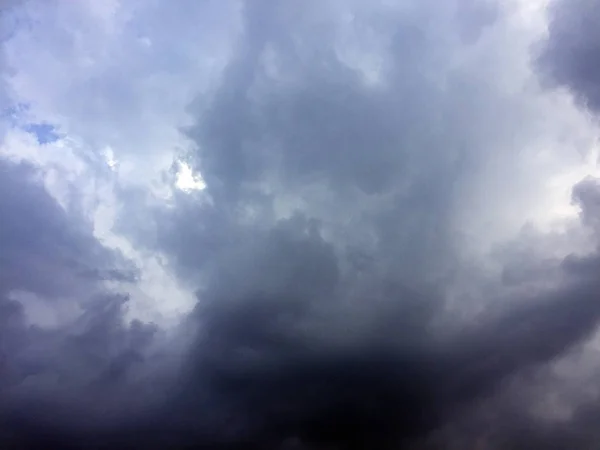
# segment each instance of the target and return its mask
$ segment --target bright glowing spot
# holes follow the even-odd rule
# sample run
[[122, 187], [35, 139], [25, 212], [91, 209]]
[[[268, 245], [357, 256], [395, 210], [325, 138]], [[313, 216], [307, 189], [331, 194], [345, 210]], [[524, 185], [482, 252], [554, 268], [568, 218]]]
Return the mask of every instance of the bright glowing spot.
[[107, 147], [104, 152], [104, 155], [106, 163], [109, 167], [113, 171], [117, 169], [118, 163], [114, 155], [114, 151], [109, 147]]
[[203, 190], [206, 186], [204, 181], [200, 175], [194, 173], [189, 165], [179, 161], [179, 169], [176, 175], [176, 187], [182, 190], [187, 192], [195, 190]]

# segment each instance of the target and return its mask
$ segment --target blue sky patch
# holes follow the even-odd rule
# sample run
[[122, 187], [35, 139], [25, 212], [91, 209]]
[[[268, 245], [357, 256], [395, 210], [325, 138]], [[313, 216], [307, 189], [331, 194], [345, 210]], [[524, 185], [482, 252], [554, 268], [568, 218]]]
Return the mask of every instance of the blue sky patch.
[[46, 122], [29, 122], [32, 118], [29, 113], [30, 107], [27, 103], [17, 103], [8, 108], [0, 111], [0, 118], [5, 120], [15, 128], [19, 128], [35, 136], [40, 145], [52, 143], [60, 139], [61, 135], [59, 134], [56, 126]]
[[38, 143], [42, 145], [52, 143], [59, 140], [60, 136], [57, 131], [57, 129], [53, 125], [46, 123], [33, 123], [25, 126], [24, 130], [36, 136]]

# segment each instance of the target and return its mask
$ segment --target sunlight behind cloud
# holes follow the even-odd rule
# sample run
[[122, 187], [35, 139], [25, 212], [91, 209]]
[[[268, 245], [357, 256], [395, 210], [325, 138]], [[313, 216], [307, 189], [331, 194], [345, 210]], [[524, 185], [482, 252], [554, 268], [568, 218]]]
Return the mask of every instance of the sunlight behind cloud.
[[183, 162], [179, 161], [178, 164], [179, 168], [176, 177], [176, 182], [175, 184], [177, 188], [185, 192], [188, 192], [196, 190], [203, 190], [206, 186], [205, 182], [199, 174], [193, 172], [190, 166]]
[[107, 147], [104, 152], [104, 155], [106, 163], [110, 169], [114, 171], [117, 170], [118, 166], [118, 162], [115, 157], [113, 149], [111, 147]]

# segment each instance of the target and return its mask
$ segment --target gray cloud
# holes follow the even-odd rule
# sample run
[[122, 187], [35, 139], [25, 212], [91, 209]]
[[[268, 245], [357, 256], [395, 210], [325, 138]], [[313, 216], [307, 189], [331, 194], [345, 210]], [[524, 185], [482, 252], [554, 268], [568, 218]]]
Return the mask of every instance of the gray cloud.
[[[185, 131], [198, 147], [185, 157], [203, 176], [208, 188], [192, 194], [176, 194], [170, 207], [138, 215], [156, 227], [157, 240], [149, 239], [148, 223], [142, 224], [136, 242], [163, 252], [180, 279], [198, 287], [198, 305], [181, 327], [194, 333], [174, 383], [164, 382], [165, 361], [149, 357], [156, 328], [139, 322], [126, 327], [120, 320], [127, 297], [99, 290], [76, 323], [56, 333], [39, 332], [35, 342], [51, 345], [62, 359], [44, 360], [44, 346], [37, 347], [29, 360], [68, 380], [69, 393], [55, 383], [45, 392], [20, 390], [11, 399], [15, 408], [3, 417], [7, 438], [27, 449], [53, 445], [66, 448], [334, 448], [341, 449], [482, 447], [500, 449], [556, 437], [564, 448], [585, 448], [587, 411], [583, 409], [561, 428], [550, 430], [526, 406], [538, 373], [585, 344], [596, 329], [600, 315], [597, 254], [545, 257], [555, 240], [542, 234], [534, 246], [525, 233], [504, 256], [501, 280], [496, 282], [468, 253], [470, 219], [478, 205], [493, 223], [495, 209], [517, 202], [531, 175], [516, 162], [545, 129], [546, 105], [522, 86], [518, 65], [505, 52], [512, 32], [505, 11], [491, 3], [456, 0], [444, 2], [422, 1], [394, 7], [381, 2], [247, 2], [243, 12], [244, 32], [217, 89], [189, 106], [197, 121]], [[15, 218], [5, 232], [13, 250], [6, 268], [8, 290], [25, 290], [51, 298], [65, 295], [74, 287], [132, 278], [110, 266], [117, 260], [32, 184], [20, 188], [21, 202], [0, 195], [0, 204]], [[597, 183], [586, 180], [573, 190], [581, 209], [581, 223], [597, 240]], [[477, 300], [464, 293], [459, 310], [481, 309], [476, 323], [455, 318], [448, 297], [469, 277], [475, 281]], [[15, 337], [24, 340], [25, 313], [16, 299], [1, 302]], [[23, 184], [22, 168], [9, 167], [0, 187]], [[130, 213], [121, 219], [126, 232], [137, 233]], [[162, 399], [160, 406], [132, 400], [136, 395]], [[47, 411], [58, 403], [65, 416], [55, 417]], [[31, 408], [40, 397], [45, 401], [35, 415]], [[42, 277], [29, 277], [37, 263]], [[498, 182], [506, 199], [492, 185]]]
[[[4, 216], [0, 237], [3, 243], [3, 251], [0, 264], [2, 269], [1, 284], [6, 290], [26, 289], [40, 295], [51, 297], [68, 294], [77, 284], [77, 277], [90, 277], [98, 280], [101, 276], [110, 277], [115, 255], [101, 245], [90, 233], [89, 224], [83, 220], [75, 221], [65, 211], [44, 189], [40, 174], [33, 168], [24, 164], [19, 165], [3, 161], [0, 167], [2, 176], [0, 183], [1, 196], [0, 203]], [[112, 275], [116, 278], [131, 278], [124, 270], [121, 274], [116, 269]], [[103, 270], [107, 271], [105, 275], [94, 271]]]
[[[460, 205], [460, 193], [469, 183], [474, 172], [488, 162], [489, 152], [501, 149], [508, 152], [514, 133], [528, 133], [517, 124], [523, 111], [515, 98], [506, 97], [478, 73], [478, 66], [454, 67], [455, 53], [469, 51], [457, 35], [454, 5], [445, 7], [438, 12], [426, 5], [412, 7], [407, 11], [384, 11], [355, 6], [357, 40], [376, 33], [377, 41], [373, 45], [384, 60], [381, 86], [368, 86], [360, 72], [351, 68], [338, 56], [340, 44], [331, 30], [338, 25], [335, 15], [312, 19], [316, 5], [310, 3], [297, 22], [287, 16], [288, 7], [259, 9], [258, 4], [247, 9], [247, 33], [212, 102], [202, 110], [199, 125], [189, 132], [199, 144], [198, 156], [190, 156], [207, 181], [209, 194], [217, 206], [196, 213], [203, 223], [198, 227], [175, 222], [164, 234], [169, 247], [180, 246], [177, 257], [186, 265], [198, 267], [224, 239], [234, 240], [245, 230], [232, 230], [243, 220], [245, 229], [270, 227], [279, 214], [298, 209], [322, 221], [330, 233], [347, 236], [347, 240], [368, 240], [379, 261], [384, 256], [399, 262], [406, 276], [415, 279], [448, 270], [449, 258], [458, 233], [452, 221]], [[201, 252], [187, 242], [203, 240]], [[188, 213], [182, 212], [183, 221], [188, 222]], [[300, 37], [308, 41], [295, 44]], [[405, 216], [400, 227], [398, 217]]]
[[600, 67], [597, 63], [600, 52], [599, 33], [594, 25], [596, 19], [600, 13], [600, 2], [593, 0], [564, 1], [558, 0], [550, 3], [549, 12], [549, 35], [548, 39], [541, 48], [540, 61], [540, 66], [552, 82], [566, 87], [572, 91], [580, 102], [596, 112], [600, 106], [600, 91], [598, 87], [598, 79], [600, 75]]
[[[290, 17], [293, 5], [275, 7], [265, 2], [245, 6], [246, 33], [213, 98], [200, 108], [198, 125], [188, 131], [198, 145], [198, 153], [187, 156], [207, 181], [207, 190], [193, 197], [182, 197], [175, 214], [159, 218], [163, 249], [170, 251], [182, 277], [201, 280], [198, 309], [199, 335], [180, 400], [172, 406], [174, 420], [194, 424], [178, 437], [183, 441], [219, 441], [251, 448], [276, 448], [284, 439], [297, 437], [309, 448], [378, 448], [414, 443], [474, 404], [490, 398], [512, 378], [550, 362], [589, 338], [598, 322], [597, 285], [583, 258], [542, 261], [508, 261], [504, 272], [522, 273], [516, 290], [492, 292], [486, 302], [504, 301], [504, 312], [484, 312], [479, 326], [464, 324], [448, 336], [436, 326], [444, 314], [445, 295], [462, 274], [461, 212], [469, 208], [473, 189], [487, 189], [476, 176], [494, 162], [498, 171], [519, 186], [521, 175], [513, 169], [519, 152], [533, 140], [537, 126], [525, 101], [490, 81], [480, 59], [457, 65], [479, 42], [495, 49], [494, 31], [504, 27], [499, 11], [466, 15], [467, 2], [447, 2], [438, 10], [426, 2], [398, 11], [355, 5], [353, 25], [361, 38], [377, 35], [373, 48], [383, 55], [380, 84], [370, 85], [359, 70], [348, 66], [335, 17], [335, 4], [318, 16], [316, 3], [303, 6], [297, 20]], [[540, 277], [563, 282], [563, 286], [539, 288], [532, 293], [518, 287]], [[210, 404], [211, 418], [198, 412]], [[465, 40], [465, 22], [474, 33]], [[593, 206], [584, 200], [585, 212]]]
[[[120, 410], [126, 410], [136, 397], [130, 384], [134, 378], [138, 387], [145, 390], [142, 374], [148, 351], [158, 331], [154, 325], [126, 321], [127, 295], [109, 290], [106, 282], [120, 282], [123, 289], [133, 281], [130, 264], [120, 255], [105, 247], [92, 235], [90, 224], [73, 209], [63, 208], [45, 190], [40, 171], [31, 166], [0, 160], [0, 246], [2, 250], [0, 261], [0, 435], [3, 445], [17, 445], [21, 437], [12, 422], [24, 410], [28, 420], [55, 420], [71, 408], [79, 409], [82, 418], [93, 414], [101, 424]], [[72, 422], [78, 415], [67, 415]]]

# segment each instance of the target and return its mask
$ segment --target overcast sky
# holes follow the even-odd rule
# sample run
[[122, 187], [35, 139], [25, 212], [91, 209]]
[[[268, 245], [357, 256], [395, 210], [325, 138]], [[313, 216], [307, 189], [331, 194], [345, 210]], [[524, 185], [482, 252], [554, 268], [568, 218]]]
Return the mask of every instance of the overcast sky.
[[0, 2], [0, 447], [14, 449], [396, 449], [596, 449], [600, 411], [600, 152], [600, 0], [4, 0]]

